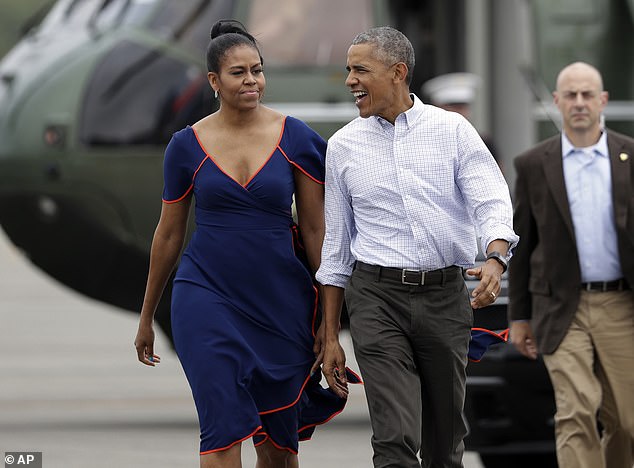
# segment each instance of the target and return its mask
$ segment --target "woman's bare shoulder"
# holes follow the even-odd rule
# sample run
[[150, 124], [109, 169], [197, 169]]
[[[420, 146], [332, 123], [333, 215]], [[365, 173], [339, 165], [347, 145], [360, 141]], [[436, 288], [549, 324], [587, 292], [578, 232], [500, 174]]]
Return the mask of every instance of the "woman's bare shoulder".
[[285, 115], [275, 110], [261, 104], [261, 109], [263, 118], [270, 122], [275, 123], [279, 123], [283, 121], [286, 117]]
[[212, 129], [218, 125], [218, 119], [216, 113], [214, 113], [204, 117], [191, 125], [193, 129], [197, 132]]

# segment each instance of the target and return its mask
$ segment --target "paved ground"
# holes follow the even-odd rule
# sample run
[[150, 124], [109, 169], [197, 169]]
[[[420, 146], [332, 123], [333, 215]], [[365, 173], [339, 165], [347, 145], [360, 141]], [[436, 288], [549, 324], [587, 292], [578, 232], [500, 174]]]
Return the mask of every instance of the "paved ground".
[[[137, 363], [132, 344], [138, 316], [85, 298], [62, 286], [31, 266], [8, 242], [0, 229], [0, 452], [33, 451], [43, 452], [44, 468], [177, 468], [198, 466], [198, 429], [192, 399], [179, 363], [162, 335], [158, 337], [156, 349], [163, 362], [153, 370]], [[354, 386], [347, 409], [327, 426], [318, 429], [312, 441], [301, 446], [300, 457], [302, 468], [343, 467], [348, 468], [371, 468], [370, 431], [362, 386]], [[244, 467], [254, 466], [254, 453], [250, 443], [244, 443]], [[469, 452], [465, 458], [465, 468], [482, 468], [478, 456]]]

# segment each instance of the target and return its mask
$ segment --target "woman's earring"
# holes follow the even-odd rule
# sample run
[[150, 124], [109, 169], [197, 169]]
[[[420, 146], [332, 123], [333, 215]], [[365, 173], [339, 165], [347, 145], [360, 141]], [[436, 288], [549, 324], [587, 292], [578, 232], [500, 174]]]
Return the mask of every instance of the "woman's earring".
[[214, 95], [214, 96], [217, 100], [218, 96], [218, 90], [215, 90]]

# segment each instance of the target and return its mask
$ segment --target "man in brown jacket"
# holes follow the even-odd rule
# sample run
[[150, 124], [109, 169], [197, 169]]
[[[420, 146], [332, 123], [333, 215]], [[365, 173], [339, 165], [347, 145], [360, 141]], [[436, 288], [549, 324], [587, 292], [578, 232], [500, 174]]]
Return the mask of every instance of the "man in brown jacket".
[[521, 240], [509, 267], [509, 313], [511, 340], [521, 353], [533, 359], [542, 354], [554, 388], [557, 408], [555, 419], [557, 455], [560, 468], [632, 468], [634, 440], [634, 245], [634, 139], [613, 132], [603, 127], [601, 116], [608, 99], [600, 73], [589, 64], [578, 62], [565, 67], [557, 77], [557, 88], [553, 95], [563, 121], [562, 133], [539, 144], [514, 160], [517, 173], [515, 200], [514, 227]]

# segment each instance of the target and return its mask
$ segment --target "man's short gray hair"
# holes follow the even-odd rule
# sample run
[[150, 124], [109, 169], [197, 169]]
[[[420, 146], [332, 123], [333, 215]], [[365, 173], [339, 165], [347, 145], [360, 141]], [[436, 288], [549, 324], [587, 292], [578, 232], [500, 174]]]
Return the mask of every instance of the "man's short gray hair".
[[412, 80], [415, 61], [415, 56], [413, 46], [407, 37], [398, 30], [388, 26], [383, 26], [370, 29], [357, 35], [352, 41], [352, 45], [370, 43], [376, 45], [378, 58], [387, 65], [391, 65], [395, 63], [402, 62], [407, 65], [408, 71], [406, 82], [409, 86]]

